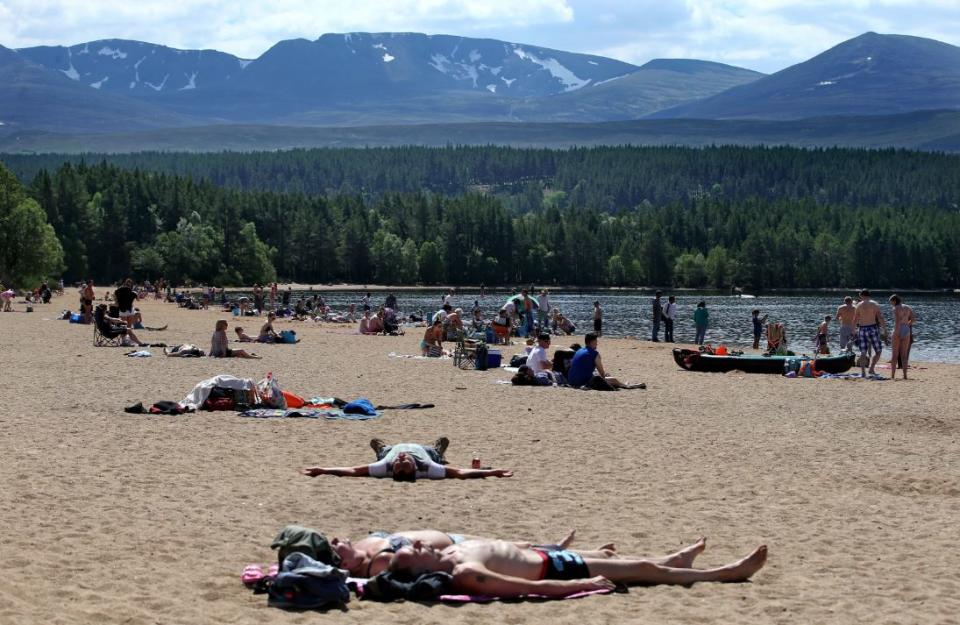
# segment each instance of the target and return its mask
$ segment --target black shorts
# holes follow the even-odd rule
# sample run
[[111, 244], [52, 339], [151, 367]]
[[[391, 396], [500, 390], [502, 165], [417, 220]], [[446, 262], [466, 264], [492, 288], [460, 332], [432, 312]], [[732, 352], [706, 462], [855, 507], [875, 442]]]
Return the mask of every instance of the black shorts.
[[563, 580], [588, 579], [592, 577], [588, 567], [579, 554], [564, 550], [535, 550], [543, 559], [541, 570], [540, 579]]
[[595, 319], [593, 323], [594, 331], [598, 333], [601, 332], [602, 326], [602, 319]]

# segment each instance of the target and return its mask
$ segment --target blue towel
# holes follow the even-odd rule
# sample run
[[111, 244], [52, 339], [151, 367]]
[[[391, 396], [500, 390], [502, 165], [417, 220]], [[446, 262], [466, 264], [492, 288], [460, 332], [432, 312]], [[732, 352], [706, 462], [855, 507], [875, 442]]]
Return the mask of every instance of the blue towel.
[[377, 416], [377, 411], [369, 400], [365, 398], [359, 398], [346, 404], [343, 408], [343, 412], [347, 414], [355, 414], [371, 416]]

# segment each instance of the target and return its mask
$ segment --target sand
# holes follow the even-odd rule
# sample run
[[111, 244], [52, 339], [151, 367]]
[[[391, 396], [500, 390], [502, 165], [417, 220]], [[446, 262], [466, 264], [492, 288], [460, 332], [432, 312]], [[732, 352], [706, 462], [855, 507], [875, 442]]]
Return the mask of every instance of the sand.
[[[960, 606], [955, 534], [960, 508], [958, 366], [925, 364], [906, 382], [788, 380], [777, 376], [687, 373], [676, 368], [665, 345], [601, 338], [600, 350], [608, 369], [629, 380], [646, 381], [648, 390], [610, 393], [495, 385], [504, 371], [460, 372], [448, 361], [403, 360], [386, 354], [416, 352], [419, 331], [400, 337], [363, 337], [346, 327], [293, 323], [303, 343], [256, 347], [263, 361], [123, 357], [124, 348], [93, 348], [92, 328], [50, 319], [76, 301], [69, 295], [31, 313], [0, 313], [0, 344], [4, 380], [0, 410], [0, 559], [5, 575], [0, 590], [0, 623], [309, 623], [467, 623], [750, 622], [787, 623], [957, 623]], [[280, 527], [296, 521], [334, 535], [359, 537], [369, 530], [429, 528], [550, 541], [577, 527], [579, 545], [589, 547], [613, 540], [624, 554], [664, 554], [705, 534], [709, 542], [700, 564], [722, 564], [766, 542], [770, 561], [750, 584], [633, 588], [629, 594], [557, 602], [429, 607], [410, 603], [383, 605], [352, 600], [346, 610], [325, 616], [277, 611], [239, 584], [239, 574], [246, 563], [272, 561], [269, 541]], [[121, 408], [136, 401], [179, 400], [200, 380], [221, 372], [259, 379], [272, 370], [284, 387], [305, 394], [370, 397], [375, 403], [432, 402], [438, 407], [424, 411], [389, 411], [374, 421], [255, 420], [224, 413], [166, 416], [127, 415]], [[513, 479], [400, 483], [384, 480], [299, 476], [298, 467], [358, 465], [370, 461], [369, 438], [428, 442], [443, 433], [451, 438], [450, 461], [466, 466], [476, 450], [485, 464], [515, 469]], [[142, 303], [147, 325], [170, 324], [167, 332], [142, 334], [147, 339], [208, 345], [217, 312], [184, 310], [151, 301]]]

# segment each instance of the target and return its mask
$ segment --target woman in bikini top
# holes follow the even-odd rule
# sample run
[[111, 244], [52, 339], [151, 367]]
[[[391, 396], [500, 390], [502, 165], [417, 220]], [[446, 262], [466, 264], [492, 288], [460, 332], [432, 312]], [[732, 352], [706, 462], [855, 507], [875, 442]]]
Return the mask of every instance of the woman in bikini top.
[[[439, 550], [467, 540], [475, 540], [481, 538], [473, 535], [446, 533], [435, 530], [416, 530], [391, 533], [381, 531], [372, 533], [353, 544], [349, 539], [332, 538], [330, 544], [341, 559], [341, 568], [345, 569], [354, 577], [372, 577], [387, 569], [393, 554], [403, 547], [411, 546], [415, 540]], [[557, 545], [549, 545], [550, 548], [565, 548], [572, 542], [575, 532], [571, 532]], [[516, 542], [517, 547], [530, 548], [531, 542]]]

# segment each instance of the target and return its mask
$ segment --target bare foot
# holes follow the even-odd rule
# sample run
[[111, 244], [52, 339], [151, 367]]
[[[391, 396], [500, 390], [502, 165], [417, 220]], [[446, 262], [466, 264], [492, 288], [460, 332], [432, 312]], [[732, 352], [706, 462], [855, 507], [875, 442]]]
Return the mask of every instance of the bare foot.
[[739, 561], [724, 567], [721, 570], [724, 574], [721, 581], [728, 582], [741, 582], [749, 579], [765, 565], [768, 553], [766, 545], [762, 545], [746, 557]]
[[576, 533], [576, 529], [572, 529], [557, 545], [562, 549], [566, 549], [569, 545], [573, 543]]
[[680, 568], [691, 568], [696, 557], [700, 555], [704, 550], [706, 546], [706, 537], [701, 537], [696, 542], [689, 546], [666, 558], [662, 563], [665, 566]]

